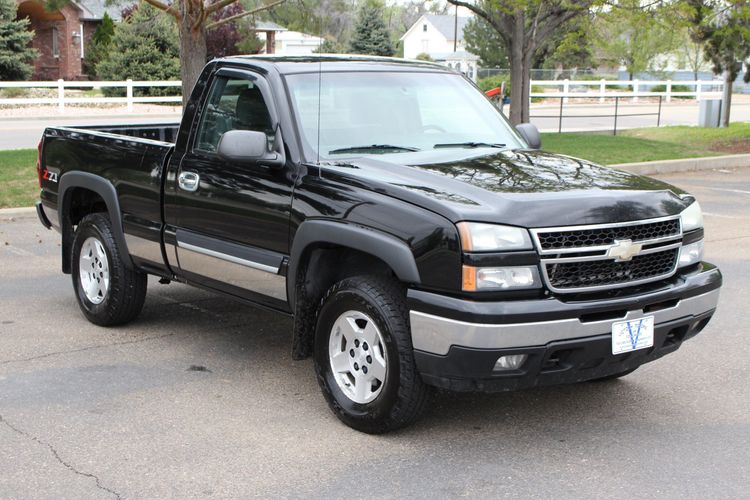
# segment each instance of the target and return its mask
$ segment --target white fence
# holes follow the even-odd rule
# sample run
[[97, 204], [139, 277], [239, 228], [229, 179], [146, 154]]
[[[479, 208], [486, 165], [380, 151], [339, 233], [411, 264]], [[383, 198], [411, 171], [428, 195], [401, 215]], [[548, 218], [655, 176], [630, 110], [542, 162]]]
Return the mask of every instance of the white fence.
[[[530, 85], [555, 89], [551, 92], [531, 92], [529, 97], [562, 98], [566, 104], [571, 97], [599, 98], [601, 102], [610, 97], [632, 98], [636, 103], [639, 97], [655, 97], [660, 96], [670, 103], [673, 97], [686, 97], [700, 100], [706, 98], [720, 98], [722, 93], [723, 81], [719, 80], [701, 80], [689, 81], [667, 80], [660, 81], [646, 80], [631, 80], [627, 81], [609, 80], [532, 80]], [[674, 86], [691, 87], [693, 91], [673, 91]], [[664, 86], [666, 91], [656, 92], [649, 91], [653, 86]], [[625, 91], [621, 87], [626, 87]]]
[[[37, 88], [46, 89], [57, 89], [57, 97], [18, 97], [0, 98], [0, 105], [57, 105], [60, 111], [64, 111], [66, 104], [114, 104], [118, 103], [125, 104], [128, 111], [132, 111], [134, 103], [182, 103], [182, 96], [134, 96], [134, 88], [166, 87], [181, 87], [181, 81], [134, 81], [129, 79], [125, 81], [65, 81], [61, 79], [54, 82], [35, 81], [21, 82], [0, 82], [0, 89], [14, 88], [31, 89]], [[125, 97], [66, 96], [65, 89], [98, 89], [105, 88], [125, 88]]]
[[[545, 88], [545, 92], [531, 92], [530, 98], [561, 98], [565, 103], [570, 98], [599, 98], [600, 102], [612, 97], [629, 98], [636, 102], [640, 97], [664, 97], [668, 103], [675, 97], [685, 97], [700, 100], [706, 98], [720, 98], [723, 82], [719, 80], [677, 81], [667, 80], [663, 81], [641, 80], [624, 81], [612, 80], [532, 80], [530, 85]], [[29, 89], [57, 89], [57, 97], [16, 97], [0, 98], [0, 105], [55, 105], [63, 112], [67, 104], [125, 104], [128, 111], [132, 111], [134, 103], [181, 103], [182, 96], [134, 96], [134, 88], [165, 87], [181, 87], [181, 81], [69, 81], [60, 80], [51, 82], [36, 81], [26, 82], [0, 82], [0, 89], [14, 88]], [[66, 89], [99, 89], [104, 87], [125, 89], [126, 97], [66, 96]], [[657, 85], [665, 85], [665, 92], [653, 92], [648, 89]], [[673, 86], [690, 86], [693, 91], [673, 91]]]

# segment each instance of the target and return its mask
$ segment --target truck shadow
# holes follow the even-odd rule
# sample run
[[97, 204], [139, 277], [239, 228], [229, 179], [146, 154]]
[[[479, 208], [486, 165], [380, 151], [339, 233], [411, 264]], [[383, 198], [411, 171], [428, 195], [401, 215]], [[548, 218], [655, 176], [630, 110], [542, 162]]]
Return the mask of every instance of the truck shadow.
[[[648, 421], [650, 415], [680, 415], [681, 408], [668, 398], [675, 391], [666, 378], [652, 375], [655, 369], [648, 365], [623, 379], [606, 382], [591, 382], [493, 394], [463, 393], [435, 390], [423, 418], [416, 425], [392, 435], [454, 434], [458, 427], [466, 434], [487, 437], [491, 435], [538, 436], [547, 439], [569, 439], [583, 433], [607, 432], [616, 426], [624, 432], [635, 432]], [[293, 361], [291, 355], [292, 320], [279, 314], [234, 302], [203, 291], [175, 285], [165, 288], [152, 290], [142, 315], [132, 327], [151, 331], [166, 329], [177, 333], [168, 342], [183, 352], [185, 370], [203, 371], [240, 384], [247, 378], [273, 392], [278, 385], [296, 387], [294, 396], [302, 396], [314, 407], [304, 411], [310, 417], [330, 426], [332, 417], [319, 392], [311, 360]], [[289, 399], [289, 404], [299, 408], [300, 400]], [[341, 425], [341, 432], [354, 432]]]

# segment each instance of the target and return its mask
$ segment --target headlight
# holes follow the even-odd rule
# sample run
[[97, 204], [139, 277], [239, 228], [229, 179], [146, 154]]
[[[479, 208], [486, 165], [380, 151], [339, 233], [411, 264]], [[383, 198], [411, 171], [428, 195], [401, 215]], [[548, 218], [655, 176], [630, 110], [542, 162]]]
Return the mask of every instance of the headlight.
[[456, 225], [460, 235], [463, 251], [470, 252], [499, 251], [533, 249], [528, 231], [525, 229], [515, 227], [481, 223], [469, 222], [461, 222]]
[[693, 243], [681, 247], [679, 256], [678, 267], [686, 267], [698, 263], [703, 259], [704, 251], [704, 240], [700, 240]]
[[683, 232], [692, 231], [690, 230], [698, 229], [703, 227], [703, 217], [701, 208], [697, 200], [696, 200], [685, 209], [680, 215], [682, 223], [682, 228]]
[[541, 281], [536, 266], [526, 267], [517, 266], [513, 267], [490, 267], [480, 268], [464, 265], [463, 268], [463, 280], [462, 289], [465, 291], [496, 291], [513, 289], [517, 290], [537, 288], [541, 288]]

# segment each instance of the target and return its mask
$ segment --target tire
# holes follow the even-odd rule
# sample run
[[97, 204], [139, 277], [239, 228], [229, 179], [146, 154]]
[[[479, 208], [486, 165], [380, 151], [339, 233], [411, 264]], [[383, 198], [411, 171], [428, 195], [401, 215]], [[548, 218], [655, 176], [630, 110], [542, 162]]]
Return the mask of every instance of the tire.
[[147, 287], [147, 275], [134, 269], [127, 269], [122, 258], [122, 253], [113, 236], [111, 224], [107, 215], [100, 213], [86, 215], [80, 222], [75, 232], [72, 247], [71, 267], [73, 285], [80, 308], [86, 318], [91, 322], [100, 326], [111, 326], [125, 324], [136, 318], [144, 305]]
[[590, 382], [604, 382], [618, 379], [622, 377], [626, 376], [635, 371], [638, 367], [621, 372], [613, 374], [603, 377], [590, 380]]
[[[379, 434], [407, 426], [417, 419], [425, 406], [428, 395], [428, 386], [422, 381], [415, 364], [403, 287], [395, 280], [379, 276], [361, 276], [342, 280], [330, 288], [323, 298], [318, 314], [315, 337], [314, 356], [317, 378], [324, 396], [335, 415], [348, 426], [365, 433]], [[338, 368], [334, 374], [334, 362]]]

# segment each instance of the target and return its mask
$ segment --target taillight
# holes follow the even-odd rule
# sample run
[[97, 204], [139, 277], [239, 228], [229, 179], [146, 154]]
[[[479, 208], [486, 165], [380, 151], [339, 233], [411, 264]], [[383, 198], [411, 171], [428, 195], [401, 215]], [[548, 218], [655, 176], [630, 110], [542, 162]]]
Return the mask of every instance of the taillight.
[[37, 151], [38, 149], [37, 164], [38, 178], [39, 186], [40, 188], [44, 187], [42, 185], [43, 175], [41, 165], [42, 145], [43, 139], [41, 139], [38, 144]]

